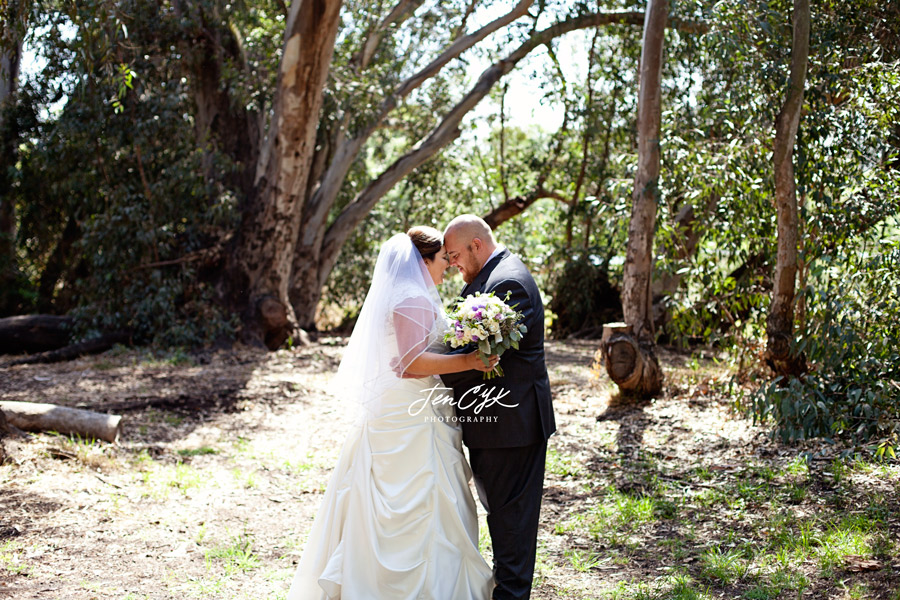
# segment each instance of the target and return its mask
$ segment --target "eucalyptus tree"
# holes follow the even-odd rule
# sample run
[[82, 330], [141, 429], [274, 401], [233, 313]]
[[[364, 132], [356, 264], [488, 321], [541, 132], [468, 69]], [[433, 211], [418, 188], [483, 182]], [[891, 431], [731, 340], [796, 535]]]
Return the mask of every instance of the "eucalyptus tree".
[[[545, 28], [537, 27], [543, 10], [530, 15], [531, 0], [522, 0], [502, 15], [466, 34], [467, 24], [476, 4], [441, 3], [439, 8], [460, 25], [448, 28], [445, 23], [433, 24], [438, 6], [428, 7], [423, 16], [431, 20], [427, 42], [418, 37], [424, 33], [420, 28], [415, 38], [427, 49], [434, 48], [436, 55], [423, 55], [420, 61], [405, 68], [397, 68], [395, 60], [405, 34], [408, 41], [411, 34], [398, 25], [415, 18], [421, 3], [402, 0], [381, 15], [373, 15], [369, 2], [364, 6], [346, 5], [349, 15], [366, 15], [371, 25], [360, 34], [345, 41], [356, 49], [342, 54], [349, 58], [331, 68], [336, 91], [340, 91], [339, 83], [344, 76], [353, 81], [378, 65], [380, 47], [387, 56], [387, 80], [379, 84], [380, 90], [365, 89], [363, 94], [349, 94], [345, 101], [324, 112], [304, 198], [293, 204], [288, 222], [299, 222], [299, 229], [271, 248], [279, 257], [273, 259], [283, 274], [286, 257], [292, 257], [288, 303], [282, 291], [262, 282], [259, 269], [253, 273], [241, 268], [244, 278], [231, 278], [254, 292], [248, 300], [244, 321], [250, 328], [257, 327], [273, 344], [295, 332], [294, 325], [307, 329], [315, 327], [315, 312], [324, 286], [347, 239], [387, 191], [457, 138], [461, 121], [526, 55], [557, 37], [573, 31], [620, 23], [642, 23], [643, 14], [631, 11], [587, 13], [563, 16]], [[348, 193], [339, 206], [346, 176], [375, 132], [384, 127], [388, 119], [405, 111], [403, 103], [425, 84], [436, 81], [450, 62], [494, 33], [527, 16], [531, 22], [520, 42], [485, 70], [471, 89], [455, 102], [449, 101], [445, 112], [430, 115], [431, 128], [412, 140], [409, 148], [359, 190]], [[275, 327], [260, 320], [260, 298], [269, 299], [269, 308], [286, 317]], [[243, 250], [242, 265], [259, 264], [261, 244], [253, 251]], [[240, 239], [249, 240], [275, 223], [262, 218], [260, 228], [243, 232]], [[260, 152], [260, 166], [271, 156]], [[697, 24], [683, 21], [680, 26], [691, 28]], [[367, 110], [359, 110], [364, 99]]]
[[802, 356], [797, 355], [794, 346], [794, 310], [799, 247], [800, 218], [793, 162], [795, 142], [803, 104], [810, 44], [810, 13], [809, 0], [794, 0], [793, 11], [793, 30], [789, 86], [785, 102], [776, 118], [773, 155], [777, 222], [777, 256], [771, 305], [767, 322], [767, 342], [766, 353], [767, 361], [778, 375], [801, 374], [805, 368]]
[[622, 305], [625, 326], [604, 333], [602, 345], [607, 372], [625, 395], [649, 397], [659, 393], [662, 387], [662, 373], [654, 352], [655, 340], [651, 309], [651, 288], [653, 256], [653, 236], [660, 193], [660, 129], [662, 102], [661, 84], [666, 21], [668, 17], [668, 0], [651, 0], [647, 8], [642, 46], [638, 103], [637, 131], [638, 141], [638, 164], [636, 169], [623, 282]]
[[293, 333], [297, 333], [297, 325], [288, 295], [291, 282], [294, 249], [299, 238], [301, 219], [304, 215], [304, 197], [308, 187], [315, 149], [316, 133], [324, 88], [329, 70], [339, 23], [341, 0], [294, 0], [288, 14], [269, 130], [260, 149], [253, 192], [245, 210], [234, 257], [236, 272], [243, 276], [237, 283], [245, 299], [241, 304], [245, 311], [245, 328], [259, 326], [259, 330], [245, 329], [252, 339], [263, 339], [268, 348], [277, 348]]
[[[62, 108], [34, 126], [21, 161], [20, 224], [27, 229], [23, 248], [39, 277], [38, 302], [60, 311], [78, 307], [95, 328], [132, 324], [138, 337], [154, 339], [157, 331], [171, 331], [170, 341], [219, 335], [224, 307], [240, 311], [247, 339], [275, 346], [301, 328], [313, 328], [316, 306], [343, 246], [386, 194], [457, 138], [462, 120], [525, 56], [569, 32], [618, 25], [635, 27], [644, 21], [641, 12], [562, 7], [552, 3], [517, 2], [491, 21], [480, 15], [481, 3], [406, 1], [377, 4], [348, 0], [334, 18], [334, 59], [327, 65], [327, 51], [311, 57], [310, 68], [328, 72], [321, 90], [321, 110], [315, 110], [315, 85], [309, 89], [311, 103], [294, 106], [287, 90], [297, 39], [287, 29], [308, 26], [302, 1], [286, 5], [262, 0], [230, 6], [219, 0], [180, 0], [158, 4], [89, 0], [79, 3], [48, 3], [40, 45], [48, 52], [48, 64], [35, 87], [43, 111], [62, 97]], [[470, 89], [457, 93], [456, 78], [464, 71], [463, 54], [493, 37], [499, 37], [489, 65]], [[674, 19], [673, 24], [691, 31], [697, 23]], [[299, 133], [315, 131], [314, 143]]]
[[10, 0], [0, 4], [0, 285], [4, 289], [0, 294], [0, 313], [9, 311], [17, 303], [14, 297], [18, 269], [15, 249], [16, 231], [16, 214], [11, 192], [13, 183], [10, 173], [14, 171], [19, 136], [16, 101], [23, 42], [28, 23], [30, 3], [25, 0]]

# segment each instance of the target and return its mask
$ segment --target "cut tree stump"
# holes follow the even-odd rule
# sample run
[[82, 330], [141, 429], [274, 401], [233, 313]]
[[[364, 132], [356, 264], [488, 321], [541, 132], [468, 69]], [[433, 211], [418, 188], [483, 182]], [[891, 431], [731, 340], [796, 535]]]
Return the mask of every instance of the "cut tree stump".
[[121, 415], [112, 415], [42, 403], [0, 401], [0, 411], [4, 413], [9, 424], [25, 431], [54, 431], [64, 434], [76, 434], [86, 438], [94, 438], [113, 443], [117, 441], [120, 430]]
[[639, 343], [633, 336], [631, 326], [625, 323], [619, 322], [604, 324], [601, 342], [601, 354], [606, 372], [624, 395], [647, 398], [659, 394], [662, 388], [662, 374], [657, 360], [651, 346]]

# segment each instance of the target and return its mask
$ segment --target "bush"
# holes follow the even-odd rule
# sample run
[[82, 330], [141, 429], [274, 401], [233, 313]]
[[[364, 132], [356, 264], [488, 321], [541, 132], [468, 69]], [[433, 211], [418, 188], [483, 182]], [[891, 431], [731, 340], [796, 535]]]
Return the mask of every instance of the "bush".
[[594, 261], [577, 255], [566, 263], [550, 283], [552, 298], [548, 308], [556, 315], [553, 325], [553, 336], [560, 338], [570, 336], [598, 336], [602, 334], [602, 324], [622, 320], [622, 308], [618, 290], [613, 287], [609, 281], [605, 263]]
[[805, 295], [809, 308], [805, 328], [799, 332], [796, 350], [806, 355], [812, 371], [800, 378], [777, 379], [759, 390], [754, 397], [752, 409], [758, 419], [775, 419], [777, 433], [786, 441], [817, 437], [846, 439], [855, 443], [892, 441], [890, 445], [881, 444], [882, 450], [895, 444], [900, 428], [900, 244], [883, 242], [879, 251], [867, 256], [864, 252], [840, 264], [823, 261], [812, 274], [815, 280], [828, 282], [818, 292], [807, 291]]

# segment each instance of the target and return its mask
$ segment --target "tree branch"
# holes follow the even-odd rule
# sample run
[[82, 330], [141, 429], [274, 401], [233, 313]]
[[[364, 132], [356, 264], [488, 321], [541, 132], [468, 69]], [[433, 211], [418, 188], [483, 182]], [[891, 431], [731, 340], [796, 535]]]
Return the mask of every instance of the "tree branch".
[[349, 170], [367, 140], [397, 106], [399, 101], [438, 73], [452, 60], [494, 32], [524, 15], [534, 0], [520, 0], [510, 12], [495, 20], [478, 30], [455, 41], [428, 65], [401, 83], [392, 94], [384, 99], [378, 111], [368, 124], [353, 136], [337, 146], [334, 157], [325, 173], [320, 184], [310, 199], [306, 208], [304, 235], [300, 245], [312, 245], [316, 243], [316, 238], [324, 234], [325, 222]]
[[353, 57], [349, 63], [356, 65], [358, 71], [362, 71], [367, 68], [386, 32], [392, 25], [400, 24], [410, 17], [415, 11], [419, 7], [423, 4], [424, 0], [400, 0], [386, 17], [375, 28], [366, 39], [362, 47]]
[[494, 209], [483, 217], [486, 223], [493, 229], [495, 229], [505, 222], [520, 214], [526, 210], [535, 202], [541, 199], [548, 198], [557, 200], [568, 205], [569, 203], [569, 198], [561, 192], [546, 190], [540, 185], [524, 196], [517, 196], [510, 199]]
[[[442, 122], [416, 147], [398, 159], [379, 176], [368, 184], [343, 210], [328, 228], [324, 235], [320, 268], [321, 281], [333, 269], [341, 246], [359, 222], [363, 220], [380, 198], [403, 178], [434, 155], [460, 135], [459, 126], [462, 120], [490, 91], [494, 85], [534, 49], [557, 37], [573, 31], [606, 25], [623, 24], [643, 26], [645, 13], [632, 11], [590, 14], [571, 18], [558, 23], [535, 34], [509, 55], [487, 68], [467, 95], [451, 109]], [[704, 23], [672, 19], [668, 26], [688, 31], [705, 31], [707, 27]], [[519, 5], [527, 5], [531, 2], [520, 2]]]
[[[616, 24], [643, 25], [644, 13], [631, 11], [602, 13], [579, 16], [558, 23], [537, 33], [506, 57], [495, 63], [483, 72], [478, 81], [466, 96], [448, 113], [444, 119], [420, 145], [395, 161], [387, 170], [374, 180], [349, 203], [326, 232], [326, 245], [337, 241], [359, 223], [382, 196], [401, 179], [459, 136], [458, 127], [463, 117], [485, 97], [496, 83], [533, 50], [555, 38], [573, 31], [599, 26]], [[672, 20], [670, 26], [692, 30], [702, 29], [705, 25], [691, 22]]]

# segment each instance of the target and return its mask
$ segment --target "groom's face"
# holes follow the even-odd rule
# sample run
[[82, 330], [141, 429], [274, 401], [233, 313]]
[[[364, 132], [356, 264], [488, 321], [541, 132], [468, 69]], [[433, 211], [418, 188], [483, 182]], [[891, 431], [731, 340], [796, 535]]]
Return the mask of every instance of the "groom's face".
[[482, 265], [479, 262], [475, 255], [480, 240], [466, 240], [449, 232], [445, 234], [445, 249], [450, 262], [450, 266], [457, 267], [464, 280], [467, 284], [471, 283], [479, 273]]

